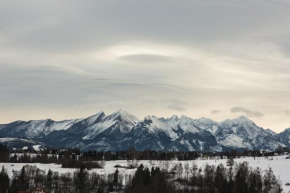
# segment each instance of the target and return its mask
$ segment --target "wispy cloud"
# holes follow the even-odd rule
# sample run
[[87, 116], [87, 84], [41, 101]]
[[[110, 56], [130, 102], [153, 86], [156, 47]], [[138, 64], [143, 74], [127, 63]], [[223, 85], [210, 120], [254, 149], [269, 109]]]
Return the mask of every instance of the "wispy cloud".
[[[12, 1], [0, 1], [0, 11], [1, 15], [0, 26], [0, 123], [22, 119], [48, 118], [58, 119], [87, 116], [92, 112], [100, 110], [111, 112], [121, 108], [141, 117], [152, 113], [170, 117], [172, 112], [183, 112], [192, 117], [200, 117], [210, 113], [221, 119], [228, 119], [228, 110], [239, 102], [239, 106], [248, 108], [233, 109], [234, 112], [256, 117], [261, 117], [267, 113], [267, 119], [259, 119], [260, 126], [280, 129], [289, 127], [289, 112], [280, 111], [281, 104], [289, 110], [290, 67], [289, 63], [290, 53], [290, 26], [286, 24], [290, 17], [290, 1], [283, 0], [273, 1], [230, 1], [226, 0], [212, 1], [197, 0], [193, 1], [184, 0], [178, 1], [158, 0], [136, 1], [132, 0], [116, 1], [89, 1], [85, 3], [76, 0], [64, 1], [51, 0], [47, 1], [16, 0]], [[150, 96], [150, 102], [146, 102], [142, 99], [135, 100], [143, 96]], [[285, 116], [276, 116], [276, 112], [281, 112]], [[180, 102], [172, 102], [171, 99], [178, 99]], [[255, 110], [263, 108], [263, 113]]]
[[169, 106], [168, 104], [168, 108], [172, 110], [181, 112], [185, 112], [187, 111], [186, 108], [186, 103], [181, 101], [173, 101]]
[[249, 117], [263, 117], [264, 115], [264, 114], [258, 111], [251, 110], [246, 108], [240, 107], [233, 107], [231, 110], [232, 113], [242, 113]]
[[212, 109], [211, 114], [214, 115], [221, 113], [221, 111], [219, 110], [213, 110]]

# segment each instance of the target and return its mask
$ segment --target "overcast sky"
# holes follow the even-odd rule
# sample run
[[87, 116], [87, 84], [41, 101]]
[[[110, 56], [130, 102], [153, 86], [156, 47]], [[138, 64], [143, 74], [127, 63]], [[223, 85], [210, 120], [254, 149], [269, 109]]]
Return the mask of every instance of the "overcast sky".
[[147, 115], [152, 115], [168, 117], [174, 114], [179, 116], [183, 114], [193, 118], [207, 117], [219, 121], [244, 115], [255, 121], [257, 125], [279, 132], [290, 126], [290, 4], [289, 0], [244, 0], [240, 1], [224, 0], [212, 1], [208, 0], [163, 0], [129, 1], [125, 0], [85, 1], [74, 0], [62, 1], [57, 0], [41, 1], [12, 1], [0, 0], [0, 123], [6, 123], [16, 120], [44, 119], [49, 118], [57, 120], [86, 117], [103, 110], [107, 115], [121, 108], [142, 119]]

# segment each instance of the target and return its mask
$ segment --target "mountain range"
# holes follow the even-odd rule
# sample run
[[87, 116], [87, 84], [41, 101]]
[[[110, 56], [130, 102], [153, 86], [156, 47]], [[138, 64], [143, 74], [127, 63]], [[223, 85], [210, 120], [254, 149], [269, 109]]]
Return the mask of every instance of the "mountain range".
[[13, 141], [19, 147], [20, 142], [30, 143], [35, 146], [44, 145], [51, 147], [64, 148], [76, 147], [82, 150], [96, 150], [101, 151], [109, 150], [113, 151], [122, 150], [126, 150], [131, 147], [140, 150], [171, 151], [213, 151], [218, 152], [233, 149], [244, 150], [242, 149], [272, 151], [280, 147], [290, 147], [290, 128], [280, 133], [276, 133], [268, 129], [264, 129], [258, 126], [252, 121], [246, 117], [242, 116], [234, 119], [228, 119], [221, 122], [217, 122], [207, 118], [193, 119], [185, 116], [177, 117], [175, 115], [169, 118], [158, 118], [155, 116], [146, 116], [143, 121], [123, 110], [119, 110], [111, 115], [100, 112], [87, 118], [59, 121], [54, 121], [50, 119], [43, 120], [17, 121], [7, 124], [0, 125], [0, 142], [9, 142], [8, 145]]

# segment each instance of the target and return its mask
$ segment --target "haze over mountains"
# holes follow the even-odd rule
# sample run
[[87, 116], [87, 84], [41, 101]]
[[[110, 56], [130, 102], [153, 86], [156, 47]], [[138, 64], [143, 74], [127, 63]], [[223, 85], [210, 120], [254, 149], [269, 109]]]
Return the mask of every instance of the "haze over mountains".
[[122, 150], [126, 150], [130, 147], [134, 147], [138, 150], [191, 151], [201, 151], [205, 150], [214, 151], [223, 151], [231, 149], [246, 149], [250, 150], [261, 149], [271, 151], [280, 147], [290, 147], [290, 128], [278, 134], [268, 129], [264, 129], [258, 126], [251, 120], [243, 116], [234, 119], [218, 122], [205, 118], [193, 119], [185, 116], [177, 117], [175, 115], [169, 118], [158, 118], [154, 116], [146, 116], [143, 121], [123, 110], [120, 110], [110, 115], [106, 115], [103, 111], [87, 118], [59, 121], [54, 121], [50, 119], [43, 120], [23, 121], [17, 121], [7, 124], [0, 125], [0, 141], [4, 142], [9, 145], [26, 143], [28, 138], [30, 143], [46, 145], [52, 147], [76, 147], [82, 150], [109, 150], [113, 151]]

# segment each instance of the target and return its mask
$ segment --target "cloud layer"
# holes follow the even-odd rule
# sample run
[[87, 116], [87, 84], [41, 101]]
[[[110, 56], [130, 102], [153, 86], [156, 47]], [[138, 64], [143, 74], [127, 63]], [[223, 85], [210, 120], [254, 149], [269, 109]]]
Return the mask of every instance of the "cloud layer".
[[[234, 1], [222, 0], [213, 2], [201, 0], [193, 1], [180, 0], [138, 1], [128, 0], [96, 1], [90, 0], [83, 2], [75, 0], [67, 1], [58, 1], [54, 0], [37, 2], [36, 1], [0, 1], [0, 75], [0, 124], [20, 119], [42, 119], [46, 118], [61, 119], [88, 116], [101, 110], [110, 113], [122, 108], [142, 118], [149, 114], [167, 116], [184, 114], [194, 118], [205, 116], [219, 120], [236, 117], [239, 113], [251, 117], [258, 125], [280, 131], [289, 126], [289, 117], [285, 116], [284, 109], [290, 109], [290, 51], [289, 1], [282, 0], [246, 1]], [[259, 109], [262, 113], [240, 107], [250, 107], [250, 109]], [[238, 107], [233, 114], [229, 110], [234, 106]], [[211, 109], [219, 109], [213, 113]]]
[[231, 110], [232, 113], [242, 113], [249, 117], [263, 117], [264, 115], [264, 114], [258, 111], [255, 111], [241, 107], [233, 107]]
[[212, 115], [216, 115], [222, 112], [219, 110], [212, 110], [211, 113]]
[[176, 101], [172, 101], [168, 107], [170, 109], [174, 111], [182, 112], [186, 112], [187, 111], [186, 108], [187, 104], [184, 102], [179, 101], [175, 100]]

